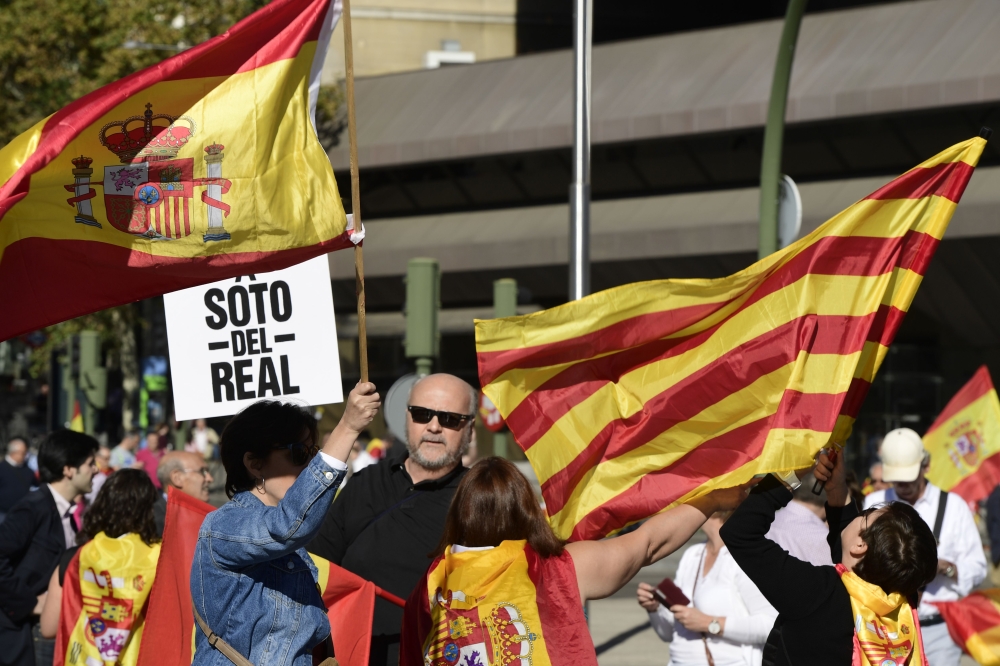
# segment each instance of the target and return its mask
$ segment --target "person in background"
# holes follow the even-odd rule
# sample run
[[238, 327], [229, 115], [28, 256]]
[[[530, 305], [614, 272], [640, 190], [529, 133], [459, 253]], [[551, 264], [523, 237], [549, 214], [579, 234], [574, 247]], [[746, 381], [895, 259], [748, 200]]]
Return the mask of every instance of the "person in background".
[[213, 460], [215, 448], [219, 443], [220, 439], [218, 433], [213, 429], [207, 426], [205, 419], [197, 419], [191, 431], [191, 441], [185, 450], [195, 452], [202, 456], [204, 460]]
[[[432, 374], [419, 379], [411, 389], [406, 418], [407, 444], [385, 460], [360, 471], [340, 493], [329, 510], [325, 521], [317, 536], [307, 547], [308, 551], [319, 555], [402, 598], [406, 598], [424, 573], [443, 530], [448, 507], [466, 469], [460, 463], [472, 440], [478, 394], [466, 381], [449, 374]], [[376, 598], [369, 664], [375, 666], [396, 665], [398, 658], [402, 609], [382, 599]]]
[[731, 512], [727, 511], [713, 514], [702, 527], [707, 537], [706, 543], [692, 546], [686, 550], [679, 563], [675, 583], [692, 602], [690, 606], [675, 605], [668, 609], [654, 595], [654, 588], [646, 583], [640, 583], [637, 592], [638, 603], [649, 613], [650, 622], [660, 639], [670, 643], [670, 666], [761, 666], [762, 648], [778, 614], [735, 562], [720, 537], [719, 531]]
[[157, 472], [160, 490], [153, 511], [157, 534], [162, 535], [164, 526], [167, 506], [167, 489], [172, 487], [202, 502], [208, 502], [210, 494], [210, 486], [214, 480], [205, 461], [199, 454], [185, 451], [172, 451], [165, 454], [159, 463]]
[[995, 585], [1000, 585], [1000, 552], [1000, 484], [992, 490], [985, 502], [986, 520], [986, 529], [990, 544], [990, 554], [991, 566], [989, 574], [991, 582]]
[[140, 450], [135, 453], [136, 460], [141, 464], [143, 469], [157, 489], [161, 487], [160, 482], [157, 476], [157, 469], [165, 452], [162, 445], [168, 440], [162, 439], [159, 432], [155, 430], [148, 433], [146, 437], [146, 448]]
[[91, 506], [94, 502], [101, 488], [113, 471], [110, 466], [110, 448], [102, 443], [95, 455], [95, 462], [98, 472], [93, 476], [92, 490], [84, 496], [84, 500], [87, 506]]
[[404, 612], [400, 657], [402, 666], [419, 666], [466, 654], [465, 664], [475, 664], [475, 653], [491, 639], [484, 631], [473, 639], [469, 630], [488, 622], [509, 626], [522, 636], [510, 647], [502, 643], [497, 647], [508, 652], [493, 662], [502, 664], [539, 649], [542, 654], [531, 662], [561, 661], [582, 666], [597, 666], [597, 658], [583, 609], [585, 600], [607, 598], [626, 585], [640, 569], [668, 555], [684, 544], [712, 513], [734, 508], [746, 495], [746, 486], [717, 490], [651, 517], [635, 530], [611, 539], [566, 543], [556, 537], [528, 482], [514, 464], [497, 456], [481, 460], [463, 476], [448, 511], [444, 530], [431, 565], [408, 598]]
[[370, 424], [381, 404], [373, 383], [359, 383], [347, 398], [344, 416], [319, 449], [315, 419], [311, 412], [299, 406], [264, 400], [248, 406], [228, 423], [221, 439], [222, 458], [227, 476], [226, 489], [231, 501], [205, 517], [198, 536], [190, 580], [194, 616], [196, 649], [191, 666], [232, 666], [229, 658], [218, 649], [220, 642], [209, 639], [213, 633], [249, 662], [261, 666], [312, 666], [314, 648], [329, 647], [330, 624], [318, 585], [319, 572], [304, 547], [317, 532], [346, 473], [346, 460], [359, 433]]
[[112, 470], [131, 468], [137, 469], [141, 468], [141, 463], [138, 462], [135, 453], [140, 441], [140, 434], [138, 430], [129, 430], [119, 444], [112, 449], [110, 454], [109, 463]]
[[883, 466], [880, 461], [876, 461], [869, 467], [869, 475], [864, 484], [862, 490], [865, 496], [877, 491], [885, 490], [893, 486], [883, 480]]
[[8, 511], [37, 484], [35, 473], [25, 465], [28, 449], [27, 444], [23, 438], [15, 437], [7, 441], [5, 458], [0, 463], [0, 523], [2, 523]]
[[52, 661], [52, 642], [41, 638], [38, 632], [37, 619], [44, 606], [48, 581], [64, 550], [75, 544], [76, 526], [72, 519], [74, 498], [91, 490], [93, 474], [97, 473], [93, 458], [99, 443], [88, 435], [67, 430], [60, 430], [50, 434], [41, 445], [38, 456], [40, 480], [46, 485], [37, 491], [29, 493], [13, 506], [0, 528], [0, 666], [49, 666]]
[[833, 462], [821, 451], [813, 475], [824, 482], [828, 500], [826, 512], [830, 527], [829, 542], [839, 539], [841, 547], [838, 567], [814, 566], [789, 555], [782, 547], [765, 537], [776, 511], [792, 500], [792, 493], [807, 470], [782, 475], [770, 474], [762, 479], [721, 529], [720, 534], [735, 561], [780, 614], [763, 648], [763, 663], [778, 666], [843, 666], [851, 664], [926, 666], [916, 609], [919, 592], [935, 575], [937, 556], [933, 535], [913, 507], [901, 502], [861, 512], [848, 493], [843, 455]]
[[[147, 602], [155, 576], [161, 541], [154, 529], [152, 508], [158, 493], [142, 470], [124, 469], [110, 477], [87, 512], [77, 538], [78, 547], [68, 549], [61, 558], [59, 566], [50, 577], [46, 601], [40, 620], [40, 634], [48, 638], [58, 637], [55, 648], [55, 665], [61, 666], [65, 663], [89, 664], [94, 663], [136, 664]], [[89, 641], [94, 623], [106, 620], [104, 608], [96, 612], [79, 605], [80, 598], [110, 595], [127, 603], [132, 611], [115, 620], [113, 641]], [[110, 582], [116, 578], [128, 581], [126, 585], [112, 589]], [[74, 656], [67, 654], [67, 646], [79, 644]], [[63, 596], [64, 587], [74, 590], [75, 594]], [[79, 559], [76, 568], [70, 565], [74, 558]], [[99, 572], [100, 578], [94, 578], [93, 572]], [[69, 578], [67, 571], [76, 574]]]
[[833, 566], [831, 549], [827, 541], [829, 528], [826, 522], [826, 495], [823, 489], [819, 495], [811, 493], [816, 479], [810, 474], [803, 477], [801, 484], [794, 492], [790, 503], [775, 513], [774, 521], [765, 537], [775, 542], [799, 560], [818, 566]]
[[932, 602], [957, 600], [964, 597], [986, 577], [987, 567], [979, 532], [971, 512], [963, 498], [945, 493], [925, 478], [931, 456], [925, 451], [920, 436], [911, 429], [901, 428], [886, 434], [881, 447], [884, 481], [892, 484], [892, 488], [867, 494], [864, 505], [866, 509], [898, 500], [912, 506], [932, 531], [937, 542], [937, 574], [924, 591], [918, 610], [925, 643], [925, 650], [930, 666], [958, 666], [963, 650], [952, 640], [943, 618]]

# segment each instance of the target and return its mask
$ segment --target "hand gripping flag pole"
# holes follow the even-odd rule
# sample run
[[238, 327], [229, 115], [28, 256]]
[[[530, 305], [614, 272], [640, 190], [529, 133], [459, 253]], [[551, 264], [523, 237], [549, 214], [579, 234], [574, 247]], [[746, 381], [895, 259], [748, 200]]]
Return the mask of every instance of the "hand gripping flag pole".
[[[343, 20], [345, 43], [346, 83], [346, 99], [348, 114], [348, 125], [350, 160], [351, 192], [353, 227], [356, 232], [363, 230], [361, 221], [356, 120], [354, 97], [354, 73], [350, 0], [343, 0]], [[355, 245], [355, 259], [360, 372], [361, 382], [369, 382], [368, 366], [366, 329], [363, 246], [360, 242]]]

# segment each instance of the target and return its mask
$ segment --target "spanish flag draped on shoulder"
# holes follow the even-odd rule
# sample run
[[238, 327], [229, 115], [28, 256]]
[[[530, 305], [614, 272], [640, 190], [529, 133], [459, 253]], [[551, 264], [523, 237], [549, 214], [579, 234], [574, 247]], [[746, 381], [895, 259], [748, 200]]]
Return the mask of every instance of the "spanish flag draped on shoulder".
[[986, 498], [1000, 482], [1000, 401], [986, 366], [982, 366], [949, 402], [923, 437], [924, 447], [932, 455], [927, 476], [930, 481], [944, 490], [953, 492], [967, 501], [974, 512], [976, 503]]
[[316, 136], [312, 121], [328, 41], [340, 12], [340, 0], [276, 0], [217, 37], [83, 97], [34, 126], [0, 150], [0, 312], [0, 340], [90, 312], [166, 292], [247, 273], [274, 270], [350, 245], [346, 219], [328, 158]]
[[552, 525], [560, 537], [594, 539], [712, 489], [746, 482], [756, 474], [806, 467], [820, 447], [846, 439], [873, 378], [907, 310], [986, 143], [975, 138], [949, 148], [861, 200], [792, 245], [727, 278], [653, 281], [626, 285], [532, 315], [475, 322], [479, 372], [484, 391], [499, 410], [537, 473]]

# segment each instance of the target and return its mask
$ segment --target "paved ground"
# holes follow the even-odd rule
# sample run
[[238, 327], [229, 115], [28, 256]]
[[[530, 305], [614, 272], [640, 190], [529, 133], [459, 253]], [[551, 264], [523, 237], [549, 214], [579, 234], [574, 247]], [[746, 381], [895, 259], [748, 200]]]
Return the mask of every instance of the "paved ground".
[[[635, 589], [639, 581], [655, 584], [667, 576], [673, 577], [683, 549], [663, 560], [640, 571], [634, 580], [613, 597], [590, 603], [589, 612], [591, 633], [596, 647], [600, 666], [666, 666], [669, 660], [669, 644], [662, 642], [653, 630], [648, 621], [648, 614], [635, 602]], [[976, 661], [964, 655], [960, 666], [976, 666]], [[705, 539], [700, 533], [691, 542], [699, 542]]]

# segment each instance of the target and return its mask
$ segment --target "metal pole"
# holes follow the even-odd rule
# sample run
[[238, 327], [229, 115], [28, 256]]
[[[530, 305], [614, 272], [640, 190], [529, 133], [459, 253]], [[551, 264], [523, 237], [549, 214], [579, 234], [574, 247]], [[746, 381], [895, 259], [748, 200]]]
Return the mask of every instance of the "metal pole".
[[[346, 100], [347, 104], [351, 183], [353, 228], [359, 232], [362, 228], [361, 215], [356, 122], [354, 88], [354, 72], [350, 0], [342, 0], [345, 43], [346, 89]], [[356, 283], [360, 374], [360, 381], [367, 382], [369, 378], [366, 330], [366, 313], [363, 248], [359, 243], [355, 248]]]
[[764, 138], [761, 169], [760, 212], [758, 258], [763, 258], [778, 250], [778, 205], [784, 123], [790, 79], [797, 39], [807, 0], [789, 0], [784, 24], [776, 60]]
[[569, 300], [577, 300], [590, 293], [589, 220], [590, 185], [590, 131], [592, 12], [593, 0], [575, 0], [574, 21], [574, 84], [573, 181], [570, 187], [570, 261]]
[[[504, 278], [494, 281], [494, 317], [499, 318], [511, 317], [517, 314], [517, 281], [510, 278]], [[493, 455], [503, 458], [508, 459], [510, 455], [509, 446], [510, 438], [508, 431], [504, 430], [493, 434]]]

